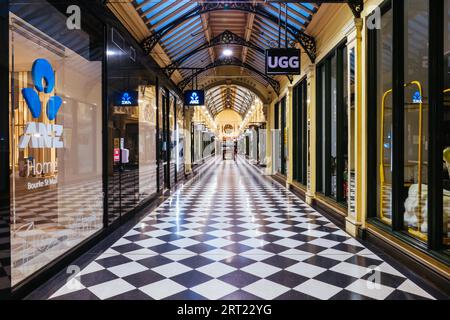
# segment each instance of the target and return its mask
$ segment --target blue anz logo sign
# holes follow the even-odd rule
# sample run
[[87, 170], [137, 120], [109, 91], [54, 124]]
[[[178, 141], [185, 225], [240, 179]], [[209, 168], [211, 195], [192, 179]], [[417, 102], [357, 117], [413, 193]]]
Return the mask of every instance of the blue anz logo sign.
[[413, 94], [412, 101], [415, 104], [421, 104], [422, 102], [422, 97], [420, 92], [418, 91], [417, 91]]
[[132, 104], [131, 97], [128, 93], [124, 93], [121, 98], [121, 104], [124, 105], [130, 105]]
[[[54, 71], [50, 63], [45, 59], [38, 59], [34, 61], [31, 72], [34, 88], [26, 88], [22, 89], [22, 94], [28, 108], [33, 118], [37, 119], [41, 116], [42, 110], [42, 104], [39, 98], [39, 93], [51, 94], [54, 89], [55, 83], [55, 76]], [[64, 144], [61, 140], [63, 133], [63, 125], [49, 124], [38, 122], [30, 122], [26, 124], [24, 135], [20, 136], [19, 145], [19, 149], [24, 149], [29, 146], [32, 148], [64, 148]], [[63, 101], [61, 97], [55, 95], [48, 98], [46, 105], [46, 115], [49, 121], [54, 121]]]
[[197, 93], [195, 92], [193, 92], [190, 97], [190, 101], [189, 104], [193, 104], [198, 105], [199, 103], [199, 97]]
[[204, 105], [204, 90], [188, 90], [184, 92], [184, 101], [185, 105], [190, 106], [200, 106]]
[[139, 105], [138, 100], [138, 91], [122, 91], [124, 92], [120, 92], [116, 95], [115, 102], [115, 106], [120, 107], [134, 107]]

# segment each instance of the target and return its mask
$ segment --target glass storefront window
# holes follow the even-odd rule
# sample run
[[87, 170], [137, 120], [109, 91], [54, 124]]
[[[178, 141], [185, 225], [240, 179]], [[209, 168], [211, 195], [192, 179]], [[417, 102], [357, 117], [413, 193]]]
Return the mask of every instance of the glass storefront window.
[[392, 224], [392, 31], [392, 26], [393, 22], [392, 17], [392, 8], [382, 15], [381, 22], [381, 30], [377, 31], [377, 92], [377, 121], [379, 124], [377, 134], [377, 144], [379, 152], [377, 152], [377, 162], [378, 166], [377, 175], [377, 214], [381, 221], [387, 224]]
[[[355, 159], [354, 154], [355, 156], [355, 93], [356, 89], [355, 76], [355, 49], [354, 47], [349, 50], [349, 92], [350, 96], [348, 100], [349, 102], [349, 131], [349, 139], [350, 141], [348, 153], [350, 155], [350, 159]], [[355, 181], [355, 165], [353, 160], [347, 162], [347, 184], [349, 204], [350, 208], [350, 211], [353, 215], [355, 212], [355, 194], [356, 190]]]
[[157, 192], [157, 181], [156, 177], [157, 173], [156, 144], [156, 114], [157, 110], [156, 97], [156, 86], [140, 86], [139, 89], [139, 167], [139, 202], [143, 201]]
[[347, 95], [348, 86], [347, 57], [347, 49], [345, 44], [341, 44], [329, 53], [329, 55], [320, 62], [317, 68], [318, 77], [317, 82], [317, 137], [316, 141], [317, 145], [317, 177], [318, 181], [317, 190], [325, 195], [342, 204], [347, 207], [347, 190], [348, 142]]
[[288, 140], [288, 135], [286, 123], [286, 97], [285, 97], [281, 100], [280, 105], [280, 119], [281, 141], [281, 166], [280, 173], [285, 176], [287, 175], [287, 154], [288, 148], [287, 150]]
[[405, 83], [404, 88], [404, 190], [404, 226], [409, 234], [423, 241], [427, 240], [428, 222], [427, 212], [428, 184], [427, 174], [428, 162], [428, 55], [428, 22], [429, 16], [428, 1], [418, 0], [409, 0], [405, 2], [404, 12], [405, 16], [404, 37], [404, 79]]
[[442, 213], [443, 217], [443, 240], [444, 248], [446, 248], [448, 253], [450, 253], [449, 246], [450, 248], [450, 222], [449, 218], [450, 214], [450, 1], [448, 0], [443, 2], [445, 7], [444, 12], [444, 71], [444, 95], [443, 118], [443, 158], [444, 162], [443, 173], [443, 209]]
[[177, 100], [177, 110], [176, 137], [175, 139], [176, 143], [176, 169], [179, 175], [184, 174], [184, 144], [185, 136], [184, 138], [185, 133], [184, 122], [183, 103], [179, 100]]
[[331, 153], [330, 157], [331, 173], [331, 192], [329, 196], [336, 197], [337, 185], [337, 137], [337, 73], [336, 75], [337, 69], [336, 54], [331, 59], [331, 115]]
[[139, 54], [133, 60], [123, 47], [132, 48], [131, 43], [121, 46], [113, 39], [124, 38], [116, 28], [108, 28], [107, 68], [108, 116], [108, 198], [108, 212], [109, 224], [135, 209], [141, 204], [156, 194], [157, 190], [157, 166], [156, 139], [157, 103], [156, 80], [153, 74], [141, 62], [143, 57]]
[[170, 186], [173, 186], [175, 183], [176, 176], [177, 144], [177, 137], [176, 118], [175, 114], [176, 110], [175, 103], [175, 99], [173, 95], [170, 95], [169, 102], [169, 120], [170, 154]]
[[307, 80], [305, 78], [293, 88], [293, 163], [293, 179], [298, 182], [306, 186], [307, 184], [307, 132]]
[[[376, 95], [376, 101], [368, 101], [368, 153], [377, 153], [377, 161], [368, 159], [368, 181], [368, 196], [369, 208], [377, 202], [377, 211], [369, 209], [369, 215], [391, 225], [392, 234], [411, 243], [422, 242], [420, 246], [429, 250], [441, 251], [442, 247], [448, 250], [450, 228], [448, 219], [450, 192], [448, 163], [450, 163], [449, 112], [450, 73], [449, 0], [441, 2], [442, 7], [432, 6], [433, 2], [418, 0], [406, 0], [402, 2], [385, 1], [382, 6], [382, 23], [381, 30], [370, 30], [368, 40], [368, 58], [369, 64], [368, 85], [369, 95]], [[443, 84], [437, 74], [438, 70], [432, 66], [440, 63], [437, 52], [433, 48], [441, 45], [439, 41], [443, 41]], [[404, 24], [395, 24], [395, 14], [403, 16]], [[395, 37], [403, 40], [403, 46], [395, 47]], [[439, 183], [436, 179], [442, 179], [443, 190], [437, 190]], [[442, 31], [436, 29], [440, 24], [439, 18], [444, 22]], [[440, 103], [439, 95], [443, 90], [443, 107]], [[429, 166], [437, 160], [439, 168]], [[443, 197], [442, 206], [440, 201], [435, 201], [436, 197]], [[391, 190], [399, 195], [392, 198]], [[404, 147], [395, 148], [396, 143]], [[443, 121], [441, 128], [437, 121]], [[404, 159], [399, 163], [394, 159]], [[403, 234], [408, 234], [410, 238], [405, 238]], [[404, 68], [395, 68], [400, 64]], [[377, 180], [372, 179], [377, 173]], [[376, 199], [374, 194], [377, 189]]]
[[[103, 225], [102, 158], [102, 57], [96, 55], [91, 46], [95, 41], [89, 34], [80, 30], [75, 37], [59, 33], [53, 35], [50, 30], [62, 30], [65, 26], [66, 16], [42, 1], [39, 5], [42, 12], [34, 6], [31, 10], [40, 15], [45, 11], [50, 13], [47, 20], [34, 19], [26, 4], [11, 5], [10, 20], [10, 63], [9, 68], [12, 85], [10, 89], [10, 133], [11, 237], [11, 278], [14, 286], [101, 229]], [[44, 28], [51, 24], [54, 28]]]
[[349, 120], [348, 113], [348, 92], [349, 88], [348, 83], [349, 79], [348, 66], [348, 56], [347, 47], [344, 47], [342, 51], [343, 61], [343, 65], [342, 69], [343, 71], [342, 78], [343, 88], [342, 92], [343, 96], [342, 99], [343, 103], [339, 113], [341, 114], [342, 120], [342, 140], [340, 144], [341, 151], [342, 157], [342, 167], [339, 171], [341, 176], [342, 190], [342, 201], [348, 205], [349, 184], [348, 171], [348, 156], [349, 152], [348, 147], [348, 142], [349, 138], [348, 131]]

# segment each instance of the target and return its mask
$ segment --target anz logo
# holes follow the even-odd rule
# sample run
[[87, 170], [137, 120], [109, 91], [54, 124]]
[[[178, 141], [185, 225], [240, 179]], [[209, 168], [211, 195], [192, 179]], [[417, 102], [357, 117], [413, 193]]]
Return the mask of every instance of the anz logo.
[[129, 93], [126, 92], [122, 95], [121, 100], [121, 104], [124, 105], [132, 105], [132, 98], [129, 94]]
[[[26, 88], [22, 89], [22, 94], [29, 110], [33, 118], [37, 119], [41, 116], [42, 110], [42, 105], [38, 93], [51, 94], [55, 85], [55, 76], [54, 71], [50, 63], [45, 59], [38, 59], [34, 61], [31, 72], [34, 88]], [[19, 149], [24, 149], [29, 146], [32, 148], [64, 148], [63, 141], [60, 140], [63, 133], [63, 125], [48, 124], [37, 122], [29, 122], [26, 126], [24, 134], [21, 137], [19, 143]], [[61, 97], [55, 95], [48, 98], [46, 106], [46, 115], [49, 121], [55, 120], [57, 114], [63, 102]]]
[[190, 104], [193, 105], [198, 105], [200, 103], [198, 94], [195, 92], [193, 92], [190, 98]]
[[413, 95], [412, 99], [414, 104], [421, 104], [422, 102], [422, 97], [420, 92], [418, 91], [416, 91]]

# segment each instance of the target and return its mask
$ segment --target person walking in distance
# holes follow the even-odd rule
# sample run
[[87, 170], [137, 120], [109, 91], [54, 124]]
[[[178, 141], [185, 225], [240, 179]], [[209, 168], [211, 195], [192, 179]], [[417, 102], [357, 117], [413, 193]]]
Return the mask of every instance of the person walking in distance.
[[236, 161], [237, 157], [238, 148], [237, 147], [237, 141], [235, 141], [234, 144], [234, 161]]

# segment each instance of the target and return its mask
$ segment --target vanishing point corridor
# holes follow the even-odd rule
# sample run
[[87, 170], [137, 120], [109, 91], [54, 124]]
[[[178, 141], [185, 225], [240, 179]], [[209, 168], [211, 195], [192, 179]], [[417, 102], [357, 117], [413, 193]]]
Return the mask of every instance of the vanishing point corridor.
[[[259, 170], [241, 158], [237, 161], [216, 159], [198, 179], [184, 186], [156, 209], [149, 213], [110, 247], [97, 255], [90, 253], [91, 261], [86, 261], [83, 269], [72, 281], [71, 285], [65, 284], [60, 288], [54, 286], [41, 290], [51, 299], [167, 299], [176, 300], [225, 299], [229, 300], [320, 299], [435, 299], [432, 295], [409, 279], [379, 256], [351, 237], [279, 184], [262, 176]], [[378, 267], [380, 272], [379, 289], [369, 278]]]
[[[131, 320], [139, 308], [125, 308], [118, 300], [140, 300], [145, 311], [139, 315], [166, 320], [213, 319], [306, 319], [305, 312], [338, 314], [337, 304], [348, 318], [362, 318], [378, 310], [382, 319], [392, 316], [384, 307], [394, 300], [412, 300], [412, 306], [400, 306], [403, 318], [409, 319], [407, 312], [437, 313], [437, 307], [421, 307], [418, 303], [442, 304], [448, 317], [450, 293], [450, 0], [0, 0], [0, 303], [27, 303], [33, 299], [43, 306], [81, 300], [116, 307]], [[367, 307], [375, 301], [383, 307]], [[33, 307], [16, 310], [35, 312]], [[355, 300], [350, 308], [346, 300]]]

